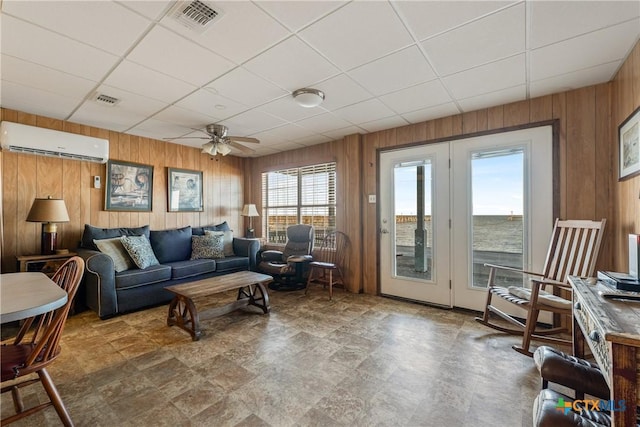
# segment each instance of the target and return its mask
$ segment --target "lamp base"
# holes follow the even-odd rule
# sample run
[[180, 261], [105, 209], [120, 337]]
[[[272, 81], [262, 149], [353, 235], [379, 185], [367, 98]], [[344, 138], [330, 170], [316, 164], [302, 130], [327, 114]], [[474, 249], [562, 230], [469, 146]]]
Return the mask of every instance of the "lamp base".
[[57, 228], [55, 224], [47, 223], [42, 223], [41, 246], [41, 255], [50, 255], [56, 253], [57, 243]]
[[255, 230], [253, 228], [249, 228], [246, 230], [246, 234], [245, 237], [248, 238], [254, 238], [255, 236]]

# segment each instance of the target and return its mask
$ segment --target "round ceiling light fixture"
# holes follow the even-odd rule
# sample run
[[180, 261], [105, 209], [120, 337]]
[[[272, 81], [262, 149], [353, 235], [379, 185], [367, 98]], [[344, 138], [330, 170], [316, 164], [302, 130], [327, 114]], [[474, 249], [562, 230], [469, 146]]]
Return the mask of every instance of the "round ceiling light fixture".
[[307, 108], [317, 107], [322, 103], [325, 98], [324, 92], [316, 89], [308, 88], [303, 88], [294, 91], [292, 95], [296, 102], [301, 106]]

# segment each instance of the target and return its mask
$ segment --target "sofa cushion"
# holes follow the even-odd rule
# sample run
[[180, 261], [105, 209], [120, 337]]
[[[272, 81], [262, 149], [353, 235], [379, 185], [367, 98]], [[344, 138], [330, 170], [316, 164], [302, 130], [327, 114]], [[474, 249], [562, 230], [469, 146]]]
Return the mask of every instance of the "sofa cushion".
[[217, 267], [217, 260], [211, 259], [199, 259], [195, 260], [179, 261], [166, 264], [172, 268], [171, 279], [180, 279], [208, 273], [215, 272]]
[[233, 231], [229, 230], [225, 231], [217, 231], [205, 230], [205, 235], [210, 234], [219, 235], [223, 236], [223, 251], [225, 257], [230, 256], [234, 256], [233, 243]]
[[172, 270], [170, 266], [162, 265], [157, 264], [149, 267], [143, 270], [139, 269], [131, 269], [115, 274], [115, 285], [116, 289], [124, 289], [142, 286], [150, 284], [170, 280]]
[[86, 223], [81, 240], [81, 247], [98, 251], [100, 249], [94, 244], [93, 240], [101, 240], [123, 236], [134, 236], [145, 235], [148, 239], [150, 232], [149, 224], [142, 227], [132, 228], [101, 228], [92, 226]]
[[192, 229], [193, 236], [194, 235], [204, 235], [205, 230], [214, 231], [227, 231], [231, 230], [227, 222], [225, 221], [221, 223], [216, 225], [209, 225], [201, 227], [196, 227]]
[[121, 239], [123, 245], [139, 269], [145, 269], [148, 267], [159, 264], [159, 263], [151, 247], [149, 240], [146, 236], [122, 236]]
[[249, 268], [249, 258], [240, 256], [232, 256], [230, 257], [225, 257], [224, 259], [220, 259], [216, 260], [216, 272], [224, 272], [230, 270], [245, 269], [245, 270]]
[[191, 225], [183, 228], [166, 230], [150, 231], [149, 239], [154, 253], [160, 264], [164, 264], [172, 262], [188, 260], [191, 255], [191, 243], [192, 230]]
[[98, 240], [94, 239], [94, 243], [97, 247], [99, 251], [107, 255], [112, 258], [114, 265], [115, 272], [121, 272], [132, 268], [136, 266], [121, 242], [120, 237]]
[[212, 259], [224, 258], [223, 245], [223, 235], [216, 235], [208, 234], [203, 236], [192, 236], [192, 249], [191, 260], [207, 258]]

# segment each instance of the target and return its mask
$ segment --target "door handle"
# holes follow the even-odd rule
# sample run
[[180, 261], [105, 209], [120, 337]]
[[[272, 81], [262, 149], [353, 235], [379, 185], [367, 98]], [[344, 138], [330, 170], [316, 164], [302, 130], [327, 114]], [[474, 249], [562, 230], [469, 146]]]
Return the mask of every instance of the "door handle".
[[389, 233], [388, 229], [384, 228], [381, 228], [380, 231], [381, 234], [387, 234]]

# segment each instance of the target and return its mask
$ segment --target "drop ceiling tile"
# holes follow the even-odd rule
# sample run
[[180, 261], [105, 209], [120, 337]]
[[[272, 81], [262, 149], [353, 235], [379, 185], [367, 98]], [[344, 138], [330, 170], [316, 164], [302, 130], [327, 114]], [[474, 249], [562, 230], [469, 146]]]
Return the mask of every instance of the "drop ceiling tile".
[[117, 62], [119, 58], [113, 55], [70, 39], [66, 37], [2, 14], [1, 43], [2, 53], [90, 80], [100, 81]]
[[448, 89], [455, 99], [459, 99], [468, 98], [486, 93], [493, 92], [525, 83], [525, 55], [522, 54], [465, 71], [443, 78], [443, 83]]
[[[197, 86], [202, 86], [235, 67], [233, 63], [185, 38], [181, 37], [162, 27], [156, 25], [147, 35], [129, 54], [126, 58], [132, 61]], [[185, 66], [185, 64], [192, 64], [192, 66]]]
[[214, 90], [205, 89], [199, 89], [199, 90], [175, 103], [176, 106], [207, 115], [217, 117], [222, 120], [240, 113], [250, 108], [243, 104], [217, 94]]
[[474, 111], [480, 109], [498, 105], [502, 105], [523, 100], [526, 99], [526, 85], [519, 85], [514, 87], [504, 89], [474, 97], [458, 100], [458, 103], [464, 112]]
[[76, 99], [78, 105], [88, 95], [97, 84], [97, 82], [85, 79], [65, 73], [14, 57], [2, 54], [0, 63], [2, 79], [11, 82], [64, 96], [72, 99]]
[[439, 105], [451, 101], [451, 98], [439, 80], [436, 80], [410, 87], [402, 90], [384, 95], [379, 98], [386, 105], [398, 113], [404, 113], [431, 106]]
[[635, 20], [597, 31], [538, 49], [532, 51], [530, 57], [531, 70], [530, 77], [533, 81], [567, 73], [622, 59], [628, 54], [628, 48], [637, 40], [640, 26], [640, 18]]
[[[212, 4], [216, 11], [220, 11], [221, 15], [212, 22], [204, 33], [200, 34], [186, 27], [170, 16], [166, 16], [161, 20], [161, 24], [238, 64], [243, 62], [263, 51], [272, 45], [282, 40], [290, 34], [284, 27], [266, 13], [251, 2], [245, 1], [217, 1]], [[238, 35], [233, 37], [228, 35]]]
[[119, 56], [124, 54], [151, 24], [149, 20], [114, 2], [101, 1], [93, 3], [89, 8], [85, 3], [70, 1], [3, 1], [2, 6], [2, 12], [15, 16], [73, 39]]
[[276, 18], [280, 23], [291, 31], [297, 31], [347, 3], [346, 1], [255, 1], [257, 5], [265, 10], [272, 16]]
[[530, 97], [536, 97], [556, 93], [567, 91], [600, 83], [606, 81], [610, 81], [623, 62], [620, 60], [573, 72], [536, 81], [530, 82]]
[[387, 129], [404, 126], [410, 123], [400, 116], [392, 116], [385, 118], [376, 120], [360, 124], [359, 126], [369, 132], [374, 132]]
[[231, 129], [236, 125], [240, 126], [244, 129], [248, 129], [251, 134], [286, 124], [287, 122], [281, 119], [254, 109], [242, 113], [229, 119], [225, 120], [225, 124]]
[[436, 76], [431, 67], [417, 46], [412, 46], [349, 71], [349, 75], [357, 82], [372, 93], [376, 95], [380, 95], [408, 87], [426, 81], [433, 80]]
[[65, 120], [80, 102], [76, 99], [67, 97], [51, 92], [21, 85], [13, 82], [2, 80], [0, 83], [0, 104], [3, 108], [7, 108], [61, 120]]
[[[221, 120], [220, 118], [212, 115], [197, 112], [189, 110], [172, 105], [154, 115], [153, 118], [168, 123], [183, 127], [191, 130], [196, 129], [204, 129], [207, 124], [215, 123]], [[166, 137], [171, 137], [177, 135], [166, 135]]]
[[340, 139], [348, 135], [368, 133], [360, 127], [354, 125], [334, 130], [322, 132], [322, 134], [331, 139], [331, 140], [335, 140]]
[[[159, 140], [164, 140], [167, 138], [179, 137], [193, 132], [192, 129], [163, 121], [155, 118], [151, 118], [140, 123], [134, 127], [127, 130], [127, 133], [151, 138]], [[186, 145], [190, 143], [196, 144], [192, 146], [202, 145], [204, 142], [200, 140], [183, 140], [177, 138], [174, 140], [170, 141]]]
[[302, 120], [295, 123], [298, 125], [318, 133], [326, 134], [329, 131], [350, 126], [350, 123], [330, 113], [326, 113]]
[[273, 143], [269, 143], [268, 147], [279, 151], [285, 151], [298, 149], [305, 148], [305, 146], [301, 144], [296, 143], [292, 141], [285, 141], [287, 142]]
[[105, 84], [150, 98], [171, 103], [179, 99], [196, 90], [197, 87], [161, 73], [139, 65], [130, 61], [124, 60], [116, 68], [103, 83]]
[[294, 142], [295, 142], [304, 146], [311, 146], [323, 143], [330, 142], [332, 139], [326, 136], [317, 134], [310, 136], [294, 140]]
[[372, 98], [372, 94], [367, 91], [345, 74], [341, 74], [314, 85], [314, 88], [324, 91], [325, 97], [321, 107], [331, 110], [337, 109], [349, 105], [368, 99]]
[[152, 1], [144, 0], [118, 0], [116, 2], [154, 21], [160, 18], [170, 9], [174, 2], [174, 0], [156, 0]]
[[418, 123], [443, 117], [455, 115], [461, 113], [454, 102], [447, 103], [417, 110], [402, 114], [402, 117], [410, 123]]
[[412, 38], [388, 2], [363, 2], [357, 1], [350, 3], [303, 30], [297, 34], [344, 71], [368, 62], [414, 43]]
[[245, 68], [283, 88], [293, 91], [299, 88], [306, 87], [314, 83], [328, 78], [339, 73], [339, 70], [320, 55], [296, 37], [291, 37], [244, 64]]
[[444, 76], [524, 52], [525, 48], [525, 28], [524, 24], [525, 10], [524, 3], [521, 3], [425, 41], [421, 43], [438, 75]]
[[238, 67], [207, 85], [207, 89], [212, 90], [216, 93], [242, 104], [252, 107], [268, 102], [288, 94], [288, 92], [241, 67]]
[[315, 132], [297, 125], [289, 123], [285, 125], [281, 126], [251, 135], [251, 136], [262, 140], [262, 137], [275, 138], [284, 141], [294, 141], [313, 136], [318, 136]]
[[454, 28], [483, 16], [487, 15], [513, 3], [513, 1], [395, 1], [393, 4], [419, 41]]
[[292, 96], [285, 96], [256, 108], [259, 110], [281, 118], [287, 121], [293, 122], [316, 115], [321, 114], [327, 111], [321, 107], [308, 108], [302, 107], [296, 103]]
[[341, 108], [333, 112], [336, 116], [340, 117], [354, 124], [358, 124], [391, 116], [396, 114], [379, 100], [374, 98], [357, 104]]
[[534, 49], [593, 31], [624, 22], [640, 15], [640, 2], [635, 1], [530, 1], [531, 24], [530, 46]]

